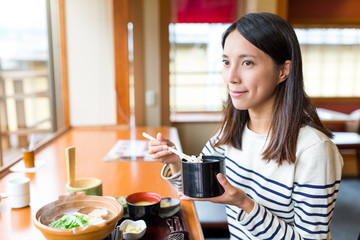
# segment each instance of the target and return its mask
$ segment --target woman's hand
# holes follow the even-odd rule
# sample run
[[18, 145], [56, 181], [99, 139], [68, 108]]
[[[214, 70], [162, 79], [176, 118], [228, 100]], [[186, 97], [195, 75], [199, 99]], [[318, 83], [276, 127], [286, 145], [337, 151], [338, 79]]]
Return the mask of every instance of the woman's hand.
[[218, 182], [222, 185], [225, 191], [223, 195], [217, 197], [209, 198], [193, 198], [186, 196], [181, 192], [179, 192], [180, 199], [183, 200], [204, 201], [209, 201], [215, 203], [227, 204], [237, 206], [239, 207], [248, 213], [250, 213], [254, 206], [254, 203], [252, 199], [246, 195], [244, 191], [231, 185], [228, 181], [223, 174], [219, 173], [218, 175], [217, 173], [217, 178]]
[[173, 174], [181, 170], [180, 158], [175, 154], [169, 150], [168, 151], [168, 146], [173, 147], [175, 147], [173, 143], [167, 139], [163, 138], [161, 133], [157, 133], [157, 139], [155, 140], [151, 140], [149, 143], [149, 148], [148, 152], [152, 159], [159, 162], [166, 164], [170, 164]]

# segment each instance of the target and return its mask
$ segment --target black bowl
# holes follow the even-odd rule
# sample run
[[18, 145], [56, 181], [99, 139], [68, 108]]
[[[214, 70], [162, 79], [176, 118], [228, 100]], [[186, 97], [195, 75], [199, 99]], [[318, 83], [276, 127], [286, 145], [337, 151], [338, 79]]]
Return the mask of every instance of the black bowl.
[[224, 189], [217, 180], [216, 176], [219, 172], [225, 175], [225, 164], [224, 157], [218, 156], [202, 156], [203, 162], [201, 163], [197, 163], [189, 162], [183, 159], [182, 162], [182, 177], [183, 191], [186, 196], [194, 197], [199, 198], [206, 198], [219, 196], [224, 193]]
[[[140, 219], [146, 221], [144, 222], [148, 222], [152, 220], [156, 217], [159, 216], [160, 208], [160, 203], [162, 199], [162, 198], [159, 194], [151, 192], [139, 192], [130, 195], [126, 198], [128, 213], [130, 218], [134, 220], [138, 220]], [[148, 202], [148, 205], [139, 205], [139, 202]]]

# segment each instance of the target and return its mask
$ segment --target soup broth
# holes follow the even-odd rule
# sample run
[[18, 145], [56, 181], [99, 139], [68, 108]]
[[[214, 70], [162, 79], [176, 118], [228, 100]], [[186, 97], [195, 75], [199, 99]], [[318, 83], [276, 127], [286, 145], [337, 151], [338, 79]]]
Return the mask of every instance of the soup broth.
[[[52, 211], [56, 213], [54, 214], [49, 214], [49, 217], [47, 218], [41, 218], [41, 223], [47, 225], [61, 218], [66, 215], [68, 215], [75, 212], [79, 212], [79, 213], [87, 215], [97, 209], [106, 211], [106, 214], [101, 215], [100, 217], [106, 221], [115, 217], [115, 214], [111, 211], [104, 208], [100, 208], [89, 206], [88, 207], [72, 208], [66, 209], [62, 211]], [[51, 209], [48, 210], [51, 211]]]
[[142, 206], [146, 206], [154, 204], [156, 202], [144, 201], [140, 201], [133, 204], [135, 205]]

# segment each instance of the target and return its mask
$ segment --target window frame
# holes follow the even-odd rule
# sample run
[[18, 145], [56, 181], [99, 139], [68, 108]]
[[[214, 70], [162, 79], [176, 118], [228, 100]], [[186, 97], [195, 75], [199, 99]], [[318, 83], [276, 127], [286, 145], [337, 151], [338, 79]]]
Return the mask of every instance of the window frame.
[[[34, 146], [36, 151], [42, 148], [47, 144], [62, 134], [70, 128], [69, 113], [68, 90], [66, 43], [65, 18], [65, 0], [45, 0], [46, 8], [46, 12], [47, 24], [49, 53], [48, 68], [48, 75], [50, 110], [50, 116], [52, 123], [51, 135]], [[0, 178], [9, 171], [9, 168], [22, 159], [22, 155], [20, 151], [5, 165], [3, 157], [1, 142], [0, 143]]]

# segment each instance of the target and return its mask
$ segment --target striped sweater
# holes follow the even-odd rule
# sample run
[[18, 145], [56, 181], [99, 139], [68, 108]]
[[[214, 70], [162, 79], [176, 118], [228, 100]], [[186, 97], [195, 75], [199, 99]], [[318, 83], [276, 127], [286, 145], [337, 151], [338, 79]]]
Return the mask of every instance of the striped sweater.
[[[202, 152], [203, 155], [224, 155], [226, 160], [226, 177], [232, 185], [245, 191], [248, 196], [254, 200], [255, 205], [250, 214], [235, 206], [227, 205], [226, 210], [231, 239], [331, 239], [329, 228], [335, 205], [337, 195], [339, 188], [343, 164], [343, 160], [336, 147], [324, 134], [306, 125], [300, 131], [297, 143], [296, 154], [296, 164], [290, 164], [285, 162], [280, 166], [274, 161], [266, 161], [262, 159], [262, 153], [267, 146], [268, 141], [266, 135], [259, 135], [246, 128], [243, 135], [243, 149], [239, 150], [227, 145], [215, 148], [210, 147], [216, 136], [207, 143]], [[166, 164], [162, 172], [162, 176], [178, 189], [181, 190], [181, 172], [171, 176], [169, 168]]]

